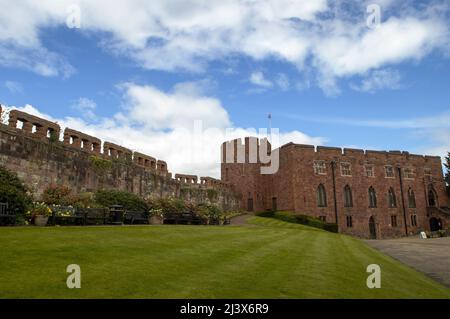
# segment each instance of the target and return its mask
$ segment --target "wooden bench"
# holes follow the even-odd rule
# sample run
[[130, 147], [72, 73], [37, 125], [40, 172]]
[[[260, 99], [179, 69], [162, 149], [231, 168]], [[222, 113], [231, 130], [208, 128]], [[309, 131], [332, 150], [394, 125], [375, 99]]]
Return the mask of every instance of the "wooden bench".
[[77, 210], [72, 207], [49, 207], [52, 209], [51, 224], [56, 225], [56, 224], [61, 225], [72, 225], [70, 224], [79, 225], [84, 225], [86, 216], [84, 212]]
[[126, 211], [125, 213], [124, 222], [127, 224], [134, 224], [135, 222], [147, 224], [149, 223], [148, 217], [149, 219], [148, 213], [144, 212], [134, 211]]
[[88, 225], [97, 225], [101, 224], [101, 225], [109, 223], [109, 211], [108, 209], [100, 208], [89, 208], [85, 209], [80, 209], [80, 213], [81, 212], [85, 214], [85, 224]]
[[10, 224], [14, 225], [15, 223], [16, 217], [15, 213], [11, 212], [8, 208], [8, 204], [6, 203], [0, 203], [0, 224]]

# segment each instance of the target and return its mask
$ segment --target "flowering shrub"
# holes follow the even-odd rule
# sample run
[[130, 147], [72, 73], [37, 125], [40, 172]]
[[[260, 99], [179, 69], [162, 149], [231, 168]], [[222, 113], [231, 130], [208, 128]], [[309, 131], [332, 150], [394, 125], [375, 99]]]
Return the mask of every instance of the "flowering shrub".
[[31, 211], [27, 212], [27, 216], [39, 216], [50, 217], [52, 214], [52, 210], [44, 203], [35, 203]]

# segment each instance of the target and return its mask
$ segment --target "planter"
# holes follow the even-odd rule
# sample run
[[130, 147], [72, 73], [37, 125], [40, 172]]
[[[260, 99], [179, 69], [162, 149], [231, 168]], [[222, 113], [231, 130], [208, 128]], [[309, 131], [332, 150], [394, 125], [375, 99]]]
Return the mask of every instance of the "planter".
[[164, 222], [164, 218], [160, 216], [153, 216], [149, 217], [149, 223], [152, 225], [162, 225]]
[[40, 215], [38, 215], [36, 216], [34, 221], [36, 226], [46, 226], [48, 221], [49, 217]]

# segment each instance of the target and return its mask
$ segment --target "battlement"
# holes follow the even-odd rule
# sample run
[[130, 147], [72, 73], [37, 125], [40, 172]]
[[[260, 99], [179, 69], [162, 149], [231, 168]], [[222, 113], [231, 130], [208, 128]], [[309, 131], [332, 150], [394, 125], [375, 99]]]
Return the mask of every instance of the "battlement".
[[260, 154], [260, 148], [263, 147], [262, 152], [267, 151], [266, 155], [270, 155], [271, 151], [271, 145], [267, 138], [261, 139], [254, 137], [245, 137], [244, 140], [240, 138], [229, 141], [222, 143], [221, 149], [221, 153], [222, 163], [261, 163]]
[[64, 136], [63, 143], [68, 146], [73, 147], [77, 149], [81, 149], [96, 154], [100, 154], [101, 148], [101, 140], [92, 136], [83, 133], [69, 128], [64, 129]]
[[439, 156], [435, 156], [412, 154], [406, 151], [394, 150], [387, 151], [373, 150], [367, 150], [351, 148], [345, 148], [322, 146], [318, 146], [302, 144], [296, 144], [291, 142], [280, 147], [281, 152], [292, 148], [306, 154], [328, 157], [350, 157], [359, 158], [363, 160], [367, 160], [369, 159], [386, 161], [387, 160], [395, 161], [408, 160], [413, 160], [423, 164], [431, 162], [439, 162], [440, 164], [441, 159]]
[[135, 152], [134, 151], [133, 157], [133, 161], [136, 165], [154, 170], [156, 170], [157, 166], [157, 160], [153, 157], [141, 153]]
[[198, 177], [195, 175], [177, 174], [175, 174], [175, 179], [180, 182], [184, 184], [197, 184], [198, 182]]
[[60, 132], [60, 127], [57, 123], [46, 120], [17, 110], [13, 110], [9, 112], [9, 127], [13, 129], [20, 130], [24, 133], [28, 135], [32, 136], [38, 139], [48, 139], [52, 136], [59, 138]]

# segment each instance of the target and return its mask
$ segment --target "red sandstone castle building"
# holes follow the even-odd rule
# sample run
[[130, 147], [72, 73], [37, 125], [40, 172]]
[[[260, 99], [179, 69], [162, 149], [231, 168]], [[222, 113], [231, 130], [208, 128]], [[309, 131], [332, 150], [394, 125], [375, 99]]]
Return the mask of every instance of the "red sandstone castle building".
[[[284, 210], [315, 217], [324, 221], [337, 224], [340, 232], [365, 238], [390, 238], [416, 234], [421, 231], [435, 231], [449, 226], [450, 222], [449, 198], [446, 191], [440, 157], [415, 155], [399, 151], [366, 151], [358, 149], [345, 149], [330, 147], [318, 147], [289, 143], [272, 152], [279, 152], [279, 168], [275, 174], [261, 174], [262, 164], [258, 157], [256, 161], [250, 160], [249, 150], [255, 146], [258, 151], [262, 141], [255, 138], [246, 138], [244, 143], [239, 139], [222, 144], [222, 156], [221, 173], [222, 181], [232, 184], [241, 195], [241, 208], [250, 211]], [[231, 161], [227, 158], [227, 153], [232, 150]], [[239, 149], [244, 150], [239, 161]]]

